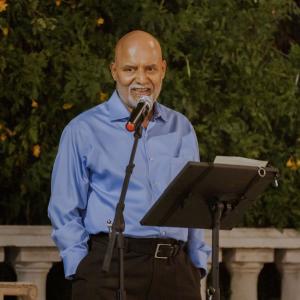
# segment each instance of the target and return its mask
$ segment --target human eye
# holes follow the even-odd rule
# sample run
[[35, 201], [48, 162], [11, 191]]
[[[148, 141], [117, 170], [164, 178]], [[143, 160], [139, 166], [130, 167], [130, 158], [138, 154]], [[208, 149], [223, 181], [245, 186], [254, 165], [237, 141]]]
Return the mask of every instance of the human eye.
[[126, 67], [125, 68], [124, 66], [123, 71], [127, 73], [131, 73], [134, 72], [134, 68], [129, 66]]
[[157, 69], [156, 66], [151, 66], [153, 65], [147, 67], [147, 71], [148, 73], [152, 73], [156, 72]]

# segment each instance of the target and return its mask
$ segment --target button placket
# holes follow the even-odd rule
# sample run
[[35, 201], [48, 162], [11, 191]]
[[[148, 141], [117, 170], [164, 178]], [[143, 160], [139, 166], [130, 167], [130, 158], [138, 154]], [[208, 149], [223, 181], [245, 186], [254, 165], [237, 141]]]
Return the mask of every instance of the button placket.
[[144, 135], [142, 136], [144, 148], [146, 158], [147, 176], [147, 180], [151, 189], [153, 196], [153, 185], [150, 179], [151, 178], [150, 173], [150, 165], [149, 165], [152, 158], [149, 155], [147, 144], [148, 132], [147, 130], [144, 130]]

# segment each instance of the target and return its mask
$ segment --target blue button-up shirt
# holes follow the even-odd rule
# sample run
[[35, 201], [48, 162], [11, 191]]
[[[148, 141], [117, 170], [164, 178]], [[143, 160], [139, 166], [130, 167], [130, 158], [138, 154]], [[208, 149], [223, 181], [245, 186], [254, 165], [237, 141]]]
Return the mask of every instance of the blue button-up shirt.
[[[90, 234], [96, 234], [100, 232], [108, 232], [108, 223], [114, 219], [115, 208], [119, 198], [134, 139], [133, 134], [124, 129], [129, 116], [129, 112], [115, 91], [108, 101], [81, 114], [71, 121], [63, 131], [52, 175], [51, 196], [48, 212], [53, 228], [52, 237], [60, 251], [64, 266], [65, 274], [67, 278], [74, 274], [80, 261], [88, 252], [87, 242]], [[124, 235], [134, 237], [167, 237], [188, 242], [189, 255], [195, 266], [206, 269], [207, 258], [210, 253], [210, 248], [203, 242], [203, 231], [199, 229], [141, 226], [139, 221], [160, 196], [164, 190], [185, 164], [189, 161], [199, 161], [199, 152], [196, 136], [190, 123], [183, 115], [155, 102], [154, 116], [143, 132], [136, 151], [135, 164], [126, 196], [124, 213], [125, 223]]]

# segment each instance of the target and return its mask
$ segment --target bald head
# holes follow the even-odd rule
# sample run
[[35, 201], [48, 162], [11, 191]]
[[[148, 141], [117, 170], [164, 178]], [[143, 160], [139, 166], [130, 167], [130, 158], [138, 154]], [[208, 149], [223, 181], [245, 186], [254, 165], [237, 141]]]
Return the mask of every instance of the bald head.
[[149, 50], [153, 52], [157, 52], [158, 56], [162, 59], [162, 53], [160, 45], [158, 41], [154, 36], [147, 32], [139, 30], [135, 30], [128, 33], [123, 36], [117, 43], [115, 49], [115, 61], [117, 60], [120, 53], [122, 53], [128, 49], [132, 50], [136, 48], [135, 46], [139, 46], [143, 45], [143, 46], [148, 48]]
[[163, 79], [165, 75], [166, 63], [163, 59], [160, 45], [156, 38], [144, 31], [137, 30], [128, 33], [121, 38], [118, 42], [115, 49], [115, 59], [111, 66], [111, 72], [113, 77], [116, 82], [116, 88], [122, 101], [126, 104], [129, 109], [135, 107], [140, 98], [146, 95], [151, 97], [154, 102], [157, 99], [161, 89]]

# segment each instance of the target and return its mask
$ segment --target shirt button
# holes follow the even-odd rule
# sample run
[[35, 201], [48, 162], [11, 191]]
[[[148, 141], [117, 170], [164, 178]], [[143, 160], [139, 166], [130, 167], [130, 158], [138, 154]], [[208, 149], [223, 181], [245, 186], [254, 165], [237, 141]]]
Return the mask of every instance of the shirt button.
[[166, 232], [164, 231], [161, 233], [164, 237], [166, 234]]
[[151, 157], [149, 160], [152, 161], [155, 159]]

